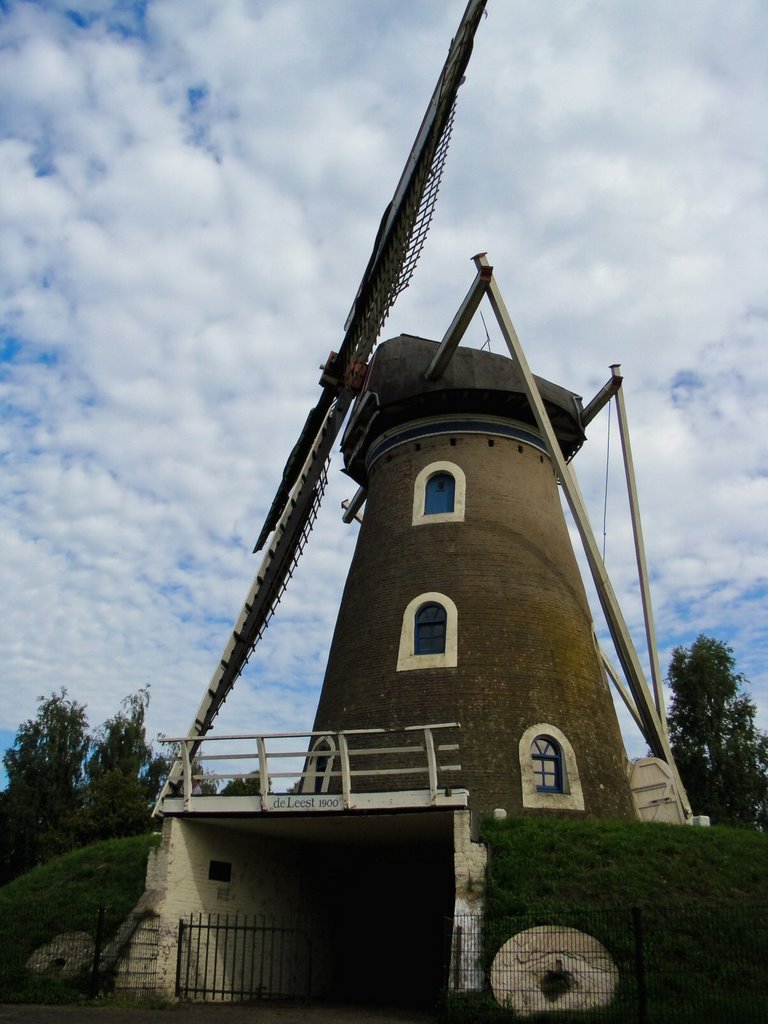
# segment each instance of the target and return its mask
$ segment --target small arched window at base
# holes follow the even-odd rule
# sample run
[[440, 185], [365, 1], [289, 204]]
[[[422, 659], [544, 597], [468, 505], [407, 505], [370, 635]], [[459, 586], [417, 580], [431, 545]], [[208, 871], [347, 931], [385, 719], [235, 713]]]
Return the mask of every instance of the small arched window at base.
[[559, 745], [549, 736], [540, 735], [535, 737], [531, 745], [531, 755], [537, 792], [563, 793], [563, 776], [562, 755]]
[[525, 731], [519, 742], [519, 758], [523, 807], [557, 810], [584, 810], [584, 798], [574, 750], [564, 733], [551, 723], [537, 723]]

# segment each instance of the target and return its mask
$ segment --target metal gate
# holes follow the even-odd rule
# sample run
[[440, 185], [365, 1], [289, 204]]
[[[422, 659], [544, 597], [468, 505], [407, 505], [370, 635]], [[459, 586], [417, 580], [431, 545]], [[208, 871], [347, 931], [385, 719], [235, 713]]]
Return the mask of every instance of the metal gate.
[[208, 914], [191, 914], [189, 921], [179, 921], [176, 984], [176, 997], [202, 1000], [309, 999], [311, 979], [311, 942], [308, 930], [300, 926], [280, 924], [260, 916]]

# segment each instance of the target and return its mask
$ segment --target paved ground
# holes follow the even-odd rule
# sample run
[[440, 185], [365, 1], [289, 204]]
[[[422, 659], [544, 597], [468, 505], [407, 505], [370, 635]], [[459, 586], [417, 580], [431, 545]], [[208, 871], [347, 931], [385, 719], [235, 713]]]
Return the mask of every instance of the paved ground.
[[226, 1005], [206, 1004], [177, 1004], [165, 1009], [155, 1009], [103, 1007], [0, 1005], [0, 1024], [100, 1024], [432, 1024], [435, 1020], [434, 1016], [416, 1011], [384, 1010], [368, 1007], [359, 1008], [321, 1004], [313, 1004], [309, 1006], [249, 1004]]

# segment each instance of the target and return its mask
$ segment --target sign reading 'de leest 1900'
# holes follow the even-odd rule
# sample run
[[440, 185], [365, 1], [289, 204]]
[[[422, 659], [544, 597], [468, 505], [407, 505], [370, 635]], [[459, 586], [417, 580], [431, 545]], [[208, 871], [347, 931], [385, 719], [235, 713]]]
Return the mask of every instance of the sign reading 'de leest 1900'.
[[343, 797], [339, 794], [269, 794], [265, 800], [265, 810], [272, 811], [340, 811], [344, 809]]

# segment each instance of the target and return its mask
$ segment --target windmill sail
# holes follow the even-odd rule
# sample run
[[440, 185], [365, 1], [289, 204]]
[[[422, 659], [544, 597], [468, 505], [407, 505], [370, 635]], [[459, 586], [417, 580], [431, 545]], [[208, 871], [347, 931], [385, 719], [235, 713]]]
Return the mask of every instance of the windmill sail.
[[[469, 0], [398, 185], [381, 221], [374, 247], [345, 326], [345, 333], [338, 352], [330, 358], [322, 378], [323, 390], [317, 406], [312, 410], [287, 463], [281, 481], [254, 550], [260, 550], [269, 539], [267, 551], [220, 660], [212, 676], [188, 733], [191, 738], [205, 735], [263, 633], [283, 593], [314, 522], [325, 485], [326, 467], [333, 447], [355, 393], [355, 368], [368, 359], [397, 296], [407, 287], [424, 244], [436, 201], [452, 127], [456, 96], [472, 52], [474, 35], [488, 0]], [[162, 794], [180, 780], [181, 766], [176, 762]]]
[[[333, 380], [326, 380], [318, 408], [328, 408], [335, 394], [342, 388], [349, 387], [349, 375], [353, 365], [363, 363], [368, 359], [397, 296], [407, 287], [424, 244], [435, 206], [451, 133], [456, 97], [472, 51], [474, 34], [488, 0], [471, 0], [466, 9], [392, 200], [383, 215], [372, 254], [345, 325], [345, 334], [338, 352], [328, 367]], [[306, 454], [312, 447], [315, 436], [305, 429], [285, 468], [284, 475], [254, 549], [259, 551], [277, 525]]]

